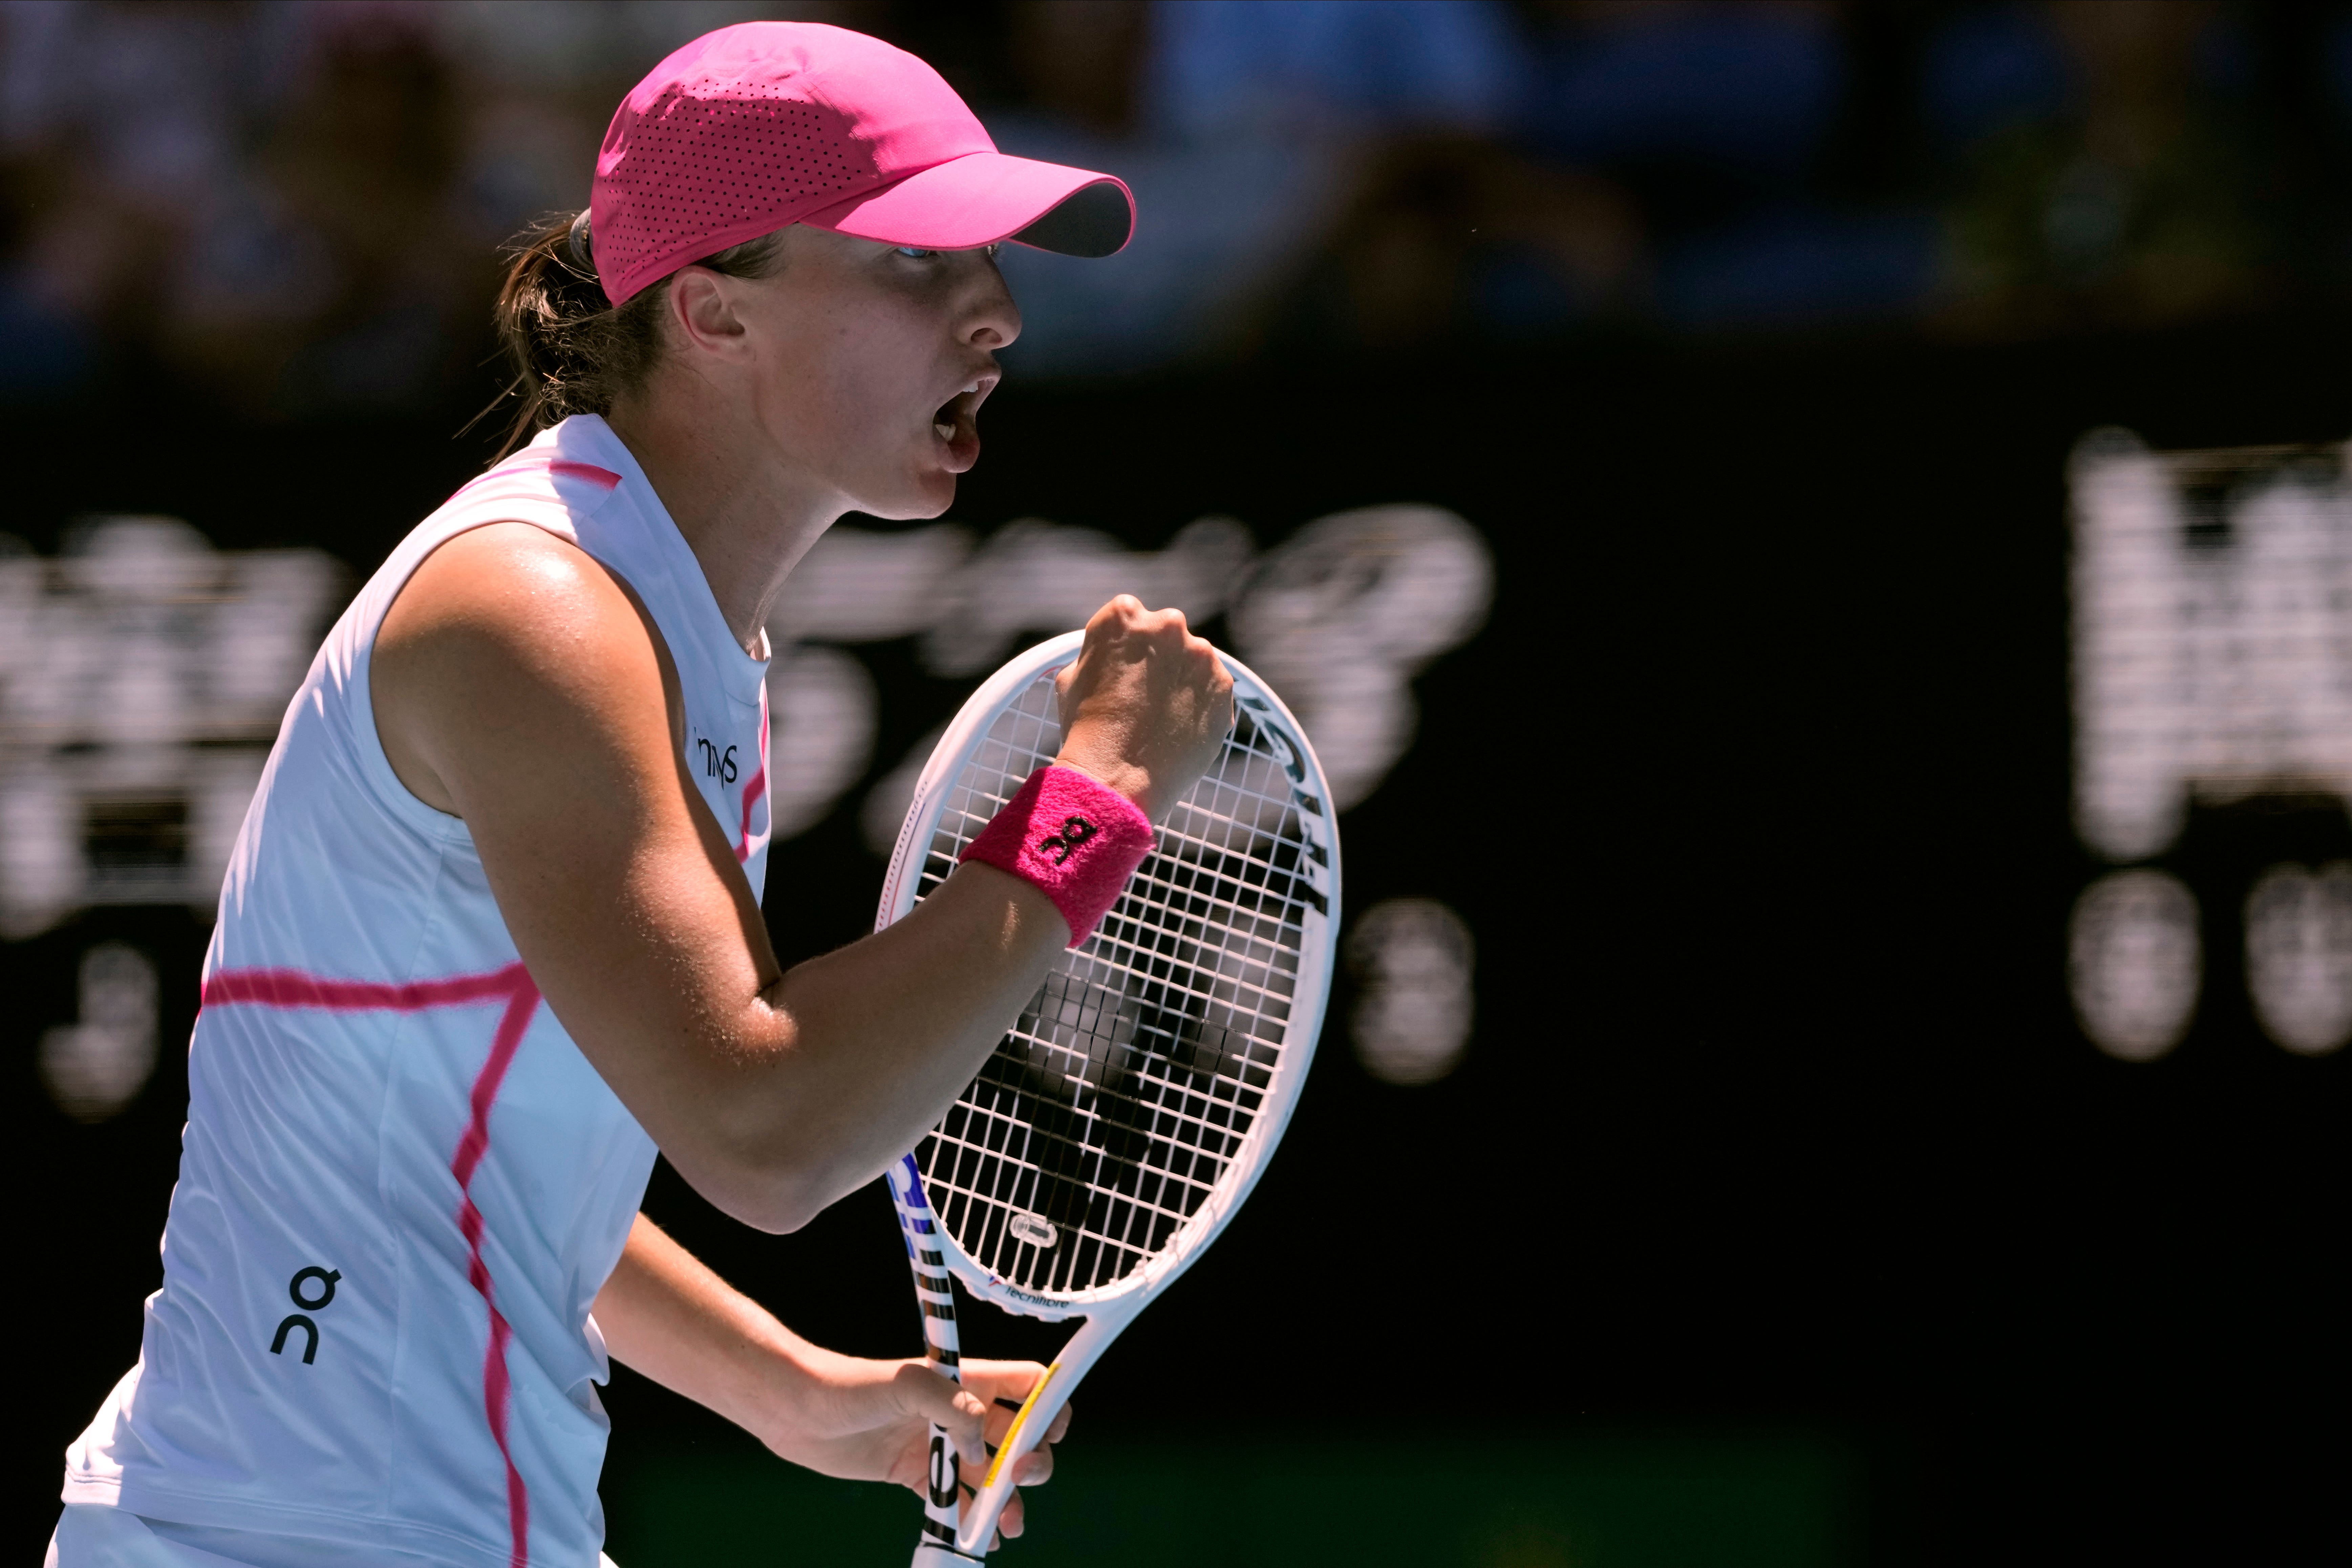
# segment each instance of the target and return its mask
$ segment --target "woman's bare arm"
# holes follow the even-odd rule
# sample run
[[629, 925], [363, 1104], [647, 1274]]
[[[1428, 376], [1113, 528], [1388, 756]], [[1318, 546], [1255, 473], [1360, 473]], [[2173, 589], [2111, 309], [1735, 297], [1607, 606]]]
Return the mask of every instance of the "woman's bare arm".
[[[616, 1268], [596, 1299], [594, 1311], [609, 1350], [621, 1363], [741, 1426], [786, 1459], [829, 1475], [888, 1481], [922, 1490], [927, 1479], [929, 1427], [936, 1422], [955, 1440], [966, 1476], [982, 1475], [988, 1458], [983, 1442], [1001, 1442], [1017, 1406], [1044, 1369], [1034, 1363], [963, 1362], [961, 1388], [918, 1360], [876, 1361], [845, 1356], [812, 1345], [729, 1285], [641, 1215]], [[1052, 1473], [1051, 1447], [1068, 1427], [1066, 1406], [1047, 1433], [1046, 1443], [1022, 1461], [1021, 1484], [1037, 1485]], [[1002, 1521], [1005, 1536], [1022, 1533], [1018, 1496]]]
[[[791, 1230], [912, 1146], [971, 1077], [1069, 936], [1055, 906], [1024, 880], [970, 864], [890, 930], [782, 973], [733, 851], [687, 773], [677, 679], [651, 622], [613, 575], [577, 548], [526, 524], [498, 524], [460, 534], [426, 559], [388, 613], [374, 647], [372, 694], [383, 746], [401, 779], [422, 801], [466, 820], [520, 952], [565, 1028], [683, 1175], [718, 1206], [761, 1229]], [[1230, 720], [1230, 680], [1176, 612], [1150, 612], [1124, 597], [1098, 613], [1064, 700], [1072, 721], [1064, 755], [1160, 815], [1206, 764]]]

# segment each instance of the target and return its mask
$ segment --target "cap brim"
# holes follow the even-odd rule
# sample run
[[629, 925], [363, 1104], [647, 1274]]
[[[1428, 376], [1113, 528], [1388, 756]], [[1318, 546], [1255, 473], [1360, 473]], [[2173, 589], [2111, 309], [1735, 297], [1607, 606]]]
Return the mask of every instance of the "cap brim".
[[799, 220], [810, 226], [887, 243], [933, 249], [969, 249], [1006, 240], [1078, 257], [1107, 257], [1124, 247], [1131, 235], [1134, 218], [1133, 196], [1124, 184], [1110, 175], [993, 153], [975, 153], [925, 169], [883, 188], [808, 215]]

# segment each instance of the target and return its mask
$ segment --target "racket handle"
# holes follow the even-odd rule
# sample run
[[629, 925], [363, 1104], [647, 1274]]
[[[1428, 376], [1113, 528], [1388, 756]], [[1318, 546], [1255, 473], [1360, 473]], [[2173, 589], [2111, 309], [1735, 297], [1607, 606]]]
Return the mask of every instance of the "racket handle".
[[982, 1563], [984, 1559], [967, 1556], [948, 1544], [931, 1539], [927, 1536], [919, 1542], [915, 1551], [910, 1568], [969, 1568], [971, 1564]]
[[1082, 1378], [1124, 1326], [1129, 1313], [1090, 1316], [1032, 1390], [993, 1458], [974, 1500], [963, 1507], [955, 1549], [967, 1557], [982, 1557], [1002, 1512], [1014, 1491], [1013, 1477], [1022, 1459], [1039, 1445]]
[[[961, 1384], [959, 1338], [957, 1334], [952, 1288], [936, 1245], [937, 1219], [923, 1191], [915, 1160], [908, 1155], [885, 1173], [907, 1244], [919, 1304], [922, 1310], [927, 1355], [932, 1370]], [[953, 1550], [960, 1526], [961, 1482], [958, 1456], [951, 1439], [944, 1429], [933, 1424], [929, 1432], [923, 1532], [914, 1556], [918, 1566], [974, 1560]]]

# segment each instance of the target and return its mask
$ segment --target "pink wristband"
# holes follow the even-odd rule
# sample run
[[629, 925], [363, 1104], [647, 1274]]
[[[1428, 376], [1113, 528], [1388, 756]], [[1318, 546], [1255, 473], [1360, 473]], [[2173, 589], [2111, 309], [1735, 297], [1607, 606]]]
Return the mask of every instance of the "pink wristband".
[[960, 861], [978, 860], [1032, 882], [1052, 900], [1069, 924], [1072, 949], [1092, 935], [1156, 840], [1148, 816], [1129, 799], [1079, 770], [1052, 764], [1038, 769], [962, 853]]

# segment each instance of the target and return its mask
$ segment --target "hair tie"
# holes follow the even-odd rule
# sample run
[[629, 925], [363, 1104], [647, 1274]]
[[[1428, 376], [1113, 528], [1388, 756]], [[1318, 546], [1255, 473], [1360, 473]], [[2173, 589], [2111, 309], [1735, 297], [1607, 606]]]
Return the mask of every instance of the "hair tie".
[[596, 276], [593, 258], [590, 210], [583, 209], [571, 223], [567, 245], [572, 269], [584, 277], [591, 278]]

